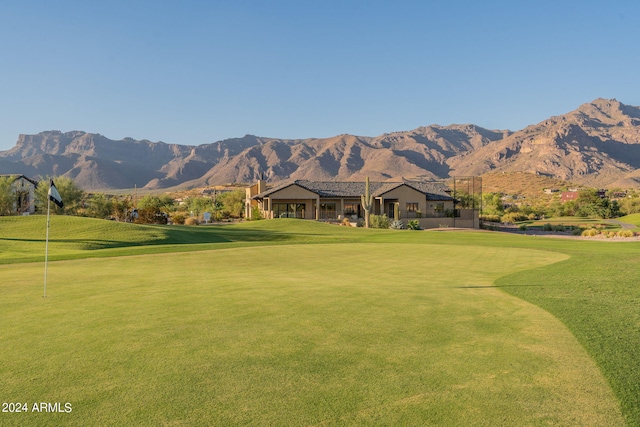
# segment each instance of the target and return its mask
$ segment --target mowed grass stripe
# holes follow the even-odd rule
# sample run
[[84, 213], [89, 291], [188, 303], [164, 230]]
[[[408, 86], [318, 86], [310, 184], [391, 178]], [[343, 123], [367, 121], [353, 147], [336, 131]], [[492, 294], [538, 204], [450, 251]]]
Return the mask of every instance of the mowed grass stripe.
[[361, 424], [404, 425], [622, 425], [618, 404], [596, 366], [561, 323], [544, 311], [492, 287], [498, 276], [565, 260], [567, 256], [547, 251], [493, 247], [382, 243], [363, 243], [241, 248], [213, 251], [54, 262], [49, 265], [48, 298], [43, 300], [41, 264], [0, 265], [0, 321], [3, 326], [0, 341], [0, 394], [5, 400], [72, 402], [72, 414], [2, 414], [2, 424], [17, 425], [63, 422], [68, 425], [328, 425]]

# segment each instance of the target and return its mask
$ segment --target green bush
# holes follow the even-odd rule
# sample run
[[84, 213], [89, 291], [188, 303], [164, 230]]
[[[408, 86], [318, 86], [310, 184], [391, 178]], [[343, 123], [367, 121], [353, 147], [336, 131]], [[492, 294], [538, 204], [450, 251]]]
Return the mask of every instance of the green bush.
[[184, 225], [185, 221], [185, 215], [181, 214], [175, 214], [171, 217], [172, 223], [178, 225]]
[[633, 237], [635, 236], [635, 233], [633, 231], [629, 230], [621, 230], [618, 232], [618, 236], [626, 238]]
[[528, 228], [526, 224], [521, 224], [518, 228], [520, 229], [518, 230], [525, 231], [528, 229]]
[[549, 223], [547, 223], [543, 225], [542, 230], [545, 231], [553, 231], [553, 225]]
[[419, 223], [419, 221], [414, 219], [415, 220], [412, 220], [408, 221], [407, 228], [410, 230], [419, 230], [421, 229]]
[[390, 227], [390, 222], [385, 213], [382, 215], [370, 215], [370, 227], [373, 228], [379, 228], [386, 229]]
[[263, 219], [262, 214], [258, 205], [251, 207], [251, 220], [259, 220]]
[[506, 223], [514, 223], [522, 221], [528, 220], [528, 216], [518, 212], [511, 212], [506, 214], [501, 217], [501, 222]]
[[404, 229], [404, 225], [402, 221], [400, 220], [395, 220], [391, 221], [389, 228], [393, 229], [397, 229], [399, 230]]
[[500, 216], [498, 215], [481, 215], [480, 218], [481, 221], [490, 222], [500, 222]]

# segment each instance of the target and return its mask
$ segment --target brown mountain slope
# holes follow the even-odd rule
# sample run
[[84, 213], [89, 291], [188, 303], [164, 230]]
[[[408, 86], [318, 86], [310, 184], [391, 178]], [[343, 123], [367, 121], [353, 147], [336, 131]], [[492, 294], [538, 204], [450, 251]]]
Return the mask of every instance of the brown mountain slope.
[[615, 100], [598, 99], [590, 103], [580, 106], [577, 110], [561, 116], [553, 117], [545, 121], [516, 132], [497, 142], [461, 156], [452, 157], [448, 162], [454, 175], [476, 175], [493, 171], [537, 173], [583, 184], [604, 187], [633, 176], [636, 169], [640, 168], [640, 108], [627, 106]]
[[597, 99], [567, 114], [554, 117], [516, 132], [487, 130], [474, 125], [427, 126], [408, 131], [388, 133], [375, 137], [341, 135], [330, 138], [294, 140], [248, 136], [195, 146], [134, 140], [130, 138], [111, 140], [101, 135], [76, 131], [64, 133], [57, 131], [42, 132], [36, 135], [21, 135], [15, 147], [0, 153], [0, 173], [24, 173], [30, 176], [65, 175], [74, 178], [79, 185], [88, 190], [120, 189], [134, 187], [153, 189], [197, 187], [229, 183], [249, 183], [264, 175], [271, 182], [294, 179], [323, 180], [363, 180], [367, 176], [376, 181], [422, 178], [430, 179], [469, 175], [480, 175], [490, 172], [525, 172], [599, 187], [614, 186], [640, 186], [640, 108], [626, 105], [614, 100]]

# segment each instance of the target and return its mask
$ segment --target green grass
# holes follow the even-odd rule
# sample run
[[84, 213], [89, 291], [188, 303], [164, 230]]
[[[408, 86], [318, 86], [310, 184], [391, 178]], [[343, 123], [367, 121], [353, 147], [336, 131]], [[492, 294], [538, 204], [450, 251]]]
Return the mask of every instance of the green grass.
[[640, 231], [640, 214], [633, 214], [618, 218], [616, 218], [620, 221], [626, 223], [635, 225], [637, 227], [633, 230], [636, 231]]
[[599, 227], [608, 230], [616, 230], [620, 229], [619, 224], [608, 222], [608, 220], [602, 219], [575, 217], [556, 217], [554, 218], [550, 218], [528, 222], [527, 225], [534, 227], [542, 227], [546, 224], [556, 225], [573, 226], [584, 228]]
[[0, 395], [4, 401], [67, 401], [73, 404], [72, 414], [0, 414], [0, 424], [139, 425], [619, 425], [640, 425], [640, 333], [639, 244], [633, 243], [578, 242], [481, 232], [367, 230], [324, 225], [309, 221], [277, 220], [216, 227], [145, 227], [68, 217], [52, 218], [50, 254], [61, 261], [49, 263], [48, 298], [42, 299], [43, 219], [35, 218], [0, 218], [0, 265], [0, 376]]

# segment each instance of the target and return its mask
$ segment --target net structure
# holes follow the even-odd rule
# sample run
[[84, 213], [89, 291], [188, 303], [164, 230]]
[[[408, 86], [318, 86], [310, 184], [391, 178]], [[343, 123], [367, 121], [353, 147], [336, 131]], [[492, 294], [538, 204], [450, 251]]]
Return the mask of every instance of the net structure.
[[462, 209], [468, 209], [482, 211], [482, 178], [477, 176], [454, 176], [445, 181], [451, 191], [451, 195], [455, 200], [455, 208], [456, 212]]

